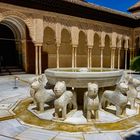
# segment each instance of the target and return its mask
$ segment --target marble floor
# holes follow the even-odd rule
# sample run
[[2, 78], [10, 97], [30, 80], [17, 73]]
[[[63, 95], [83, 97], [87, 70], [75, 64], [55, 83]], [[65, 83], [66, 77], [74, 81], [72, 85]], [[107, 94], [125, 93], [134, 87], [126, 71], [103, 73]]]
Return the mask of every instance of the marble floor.
[[[0, 76], [0, 140], [98, 140], [118, 140], [129, 139], [133, 136], [137, 136], [139, 135], [140, 127], [140, 122], [137, 122], [137, 126], [136, 124], [135, 127], [131, 127], [130, 129], [122, 130], [106, 130], [102, 131], [98, 129], [93, 129], [92, 131], [82, 132], [70, 132], [54, 130], [44, 128], [40, 126], [30, 125], [25, 123], [12, 111], [15, 106], [22, 100], [29, 97], [29, 83], [31, 78], [35, 76], [36, 75], [32, 75], [26, 74], [24, 75], [18, 75], [4, 76]], [[140, 79], [140, 75], [135, 75], [136, 78]], [[15, 79], [17, 80], [15, 86]], [[123, 124], [126, 125], [128, 124]]]

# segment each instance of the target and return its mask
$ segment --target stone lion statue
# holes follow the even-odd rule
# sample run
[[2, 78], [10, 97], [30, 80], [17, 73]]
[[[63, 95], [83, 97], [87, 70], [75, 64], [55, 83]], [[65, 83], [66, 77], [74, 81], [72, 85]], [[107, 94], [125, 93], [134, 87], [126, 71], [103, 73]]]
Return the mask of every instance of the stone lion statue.
[[99, 102], [98, 93], [98, 85], [94, 83], [88, 83], [88, 90], [89, 91], [85, 92], [84, 97], [84, 113], [88, 121], [91, 120], [93, 114], [94, 112], [95, 119], [98, 119]]
[[135, 87], [136, 88], [140, 86], [140, 80], [139, 80], [135, 78], [133, 78], [131, 74], [129, 75], [125, 73], [124, 80], [122, 80], [126, 83], [127, 83], [131, 80], [133, 80], [133, 84]]
[[59, 98], [66, 90], [66, 85], [64, 81], [60, 81], [56, 82], [56, 83], [54, 87], [54, 92], [56, 96], [56, 98]]
[[116, 85], [116, 89], [114, 91], [110, 90], [105, 90], [103, 93], [101, 100], [101, 106], [104, 110], [109, 102], [110, 103], [114, 105], [115, 105], [116, 109], [116, 114], [117, 116], [126, 115], [126, 106], [128, 102], [128, 97], [127, 99], [126, 93], [128, 90], [128, 85], [125, 83], [120, 83]]
[[36, 92], [36, 88], [34, 88], [33, 89], [32, 84], [38, 80], [38, 77], [33, 77], [32, 80], [31, 78], [29, 82], [30, 86], [30, 96], [32, 97], [33, 101], [34, 105], [35, 103], [34, 96]]
[[52, 89], [47, 89], [45, 88], [47, 81], [47, 79], [45, 75], [43, 74], [41, 75], [35, 79], [33, 83], [31, 84], [31, 88], [30, 93], [32, 98], [33, 98], [38, 110], [41, 112], [45, 111], [44, 110], [44, 104], [47, 103], [48, 103], [55, 100], [55, 98], [56, 98], [54, 93]]
[[134, 78], [130, 75], [127, 75], [126, 79], [124, 80], [126, 80], [125, 83], [127, 83], [129, 88], [129, 90], [127, 92], [128, 101], [130, 102], [131, 109], [135, 109], [135, 105], [136, 99], [138, 95], [138, 92], [136, 88], [138, 88], [136, 87], [140, 85], [140, 81], [139, 80]]
[[[55, 119], [59, 118], [64, 119], [66, 118], [67, 111], [67, 107], [70, 106], [70, 107], [72, 106], [74, 107], [72, 108], [77, 110], [77, 105], [76, 94], [73, 90], [69, 91], [71, 90], [66, 90], [66, 85], [64, 81], [60, 82], [61, 81], [58, 81], [55, 86], [54, 88], [54, 92], [57, 98], [54, 102], [55, 110]], [[61, 111], [62, 114], [60, 118], [60, 115], [59, 115]]]

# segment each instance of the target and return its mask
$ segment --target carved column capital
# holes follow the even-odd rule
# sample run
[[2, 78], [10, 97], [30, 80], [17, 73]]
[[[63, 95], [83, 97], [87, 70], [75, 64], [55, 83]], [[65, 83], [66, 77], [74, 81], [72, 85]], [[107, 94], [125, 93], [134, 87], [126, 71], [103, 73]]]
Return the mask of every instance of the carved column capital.
[[106, 46], [99, 46], [99, 47], [102, 51], [105, 47]]
[[118, 50], [122, 50], [121, 49], [120, 45], [119, 47], [117, 47]]
[[92, 45], [88, 45], [88, 49], [92, 49], [94, 47]]
[[114, 51], [116, 50], [116, 47], [111, 47], [111, 50]]
[[125, 47], [125, 49], [124, 47], [125, 51], [128, 51], [129, 48]]
[[56, 42], [56, 46], [59, 47], [61, 46], [61, 43]]
[[42, 47], [43, 45], [43, 43], [41, 42], [34, 42], [34, 45], [37, 47]]
[[78, 44], [72, 44], [73, 49], [74, 48], [77, 48], [78, 46]]
[[131, 48], [129, 48], [130, 51], [134, 51], [133, 50], [132, 46]]

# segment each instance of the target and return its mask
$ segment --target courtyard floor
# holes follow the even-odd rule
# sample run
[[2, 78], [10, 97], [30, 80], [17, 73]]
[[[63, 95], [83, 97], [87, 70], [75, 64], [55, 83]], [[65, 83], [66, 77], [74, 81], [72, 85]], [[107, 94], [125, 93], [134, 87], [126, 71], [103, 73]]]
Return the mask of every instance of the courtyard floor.
[[[71, 131], [67, 132], [62, 130], [55, 130], [53, 124], [52, 126], [49, 122], [47, 128], [41, 127], [45, 124], [41, 124], [42, 122], [37, 126], [33, 124], [37, 123], [31, 118], [33, 117], [28, 117], [28, 124], [26, 118], [27, 120], [26, 115], [21, 115], [24, 113], [29, 113], [25, 111], [22, 105], [22, 102], [26, 102], [26, 103], [30, 102], [30, 98], [29, 91], [30, 88], [28, 83], [31, 78], [35, 76], [36, 75], [32, 75], [26, 74], [25, 75], [21, 75], [1, 76], [0, 79], [0, 140], [98, 140], [121, 140], [125, 139], [130, 140], [135, 140], [140, 139], [140, 116], [137, 116], [137, 118], [134, 118], [133, 123], [131, 119], [126, 119], [128, 120], [119, 126], [122, 128], [127, 128], [125, 129], [115, 129], [116, 125], [117, 124], [111, 125], [112, 128], [108, 130], [106, 126], [102, 127], [100, 126], [96, 126], [94, 127], [96, 128], [91, 131], [84, 131], [80, 128], [81, 127], [77, 128], [76, 124], [73, 128], [71, 127]], [[21, 106], [17, 107], [15, 112], [13, 110], [20, 102]], [[135, 75], [133, 76], [139, 79], [140, 79], [140, 75]], [[75, 129], [79, 129], [79, 131], [75, 132], [73, 131], [74, 127]], [[63, 124], [58, 124], [61, 125], [58, 127], [63, 127]], [[17, 79], [16, 84], [15, 83], [15, 78]], [[26, 120], [25, 122], [22, 120]], [[33, 122], [32, 124], [29, 122]], [[126, 127], [129, 126], [131, 127]]]

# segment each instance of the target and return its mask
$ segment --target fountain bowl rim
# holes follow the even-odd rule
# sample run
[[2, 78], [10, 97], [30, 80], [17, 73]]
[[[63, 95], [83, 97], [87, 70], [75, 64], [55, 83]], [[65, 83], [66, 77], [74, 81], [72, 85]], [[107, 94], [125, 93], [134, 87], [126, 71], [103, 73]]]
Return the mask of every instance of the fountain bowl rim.
[[[56, 76], [60, 77], [58, 76], [65, 77], [72, 77], [70, 78], [74, 77], [72, 78], [77, 77], [103, 77], [118, 76], [123, 75], [124, 70], [120, 70], [116, 69], [111, 70], [110, 68], [105, 68], [102, 70], [108, 70], [106, 71], [100, 71], [96, 72], [90, 71], [86, 72], [88, 71], [84, 72], [86, 71], [79, 72], [81, 71], [76, 72], [78, 71], [64, 71], [67, 70], [72, 70], [72, 68], [49, 68], [45, 70], [46, 77], [47, 76], [54, 76], [58, 77]], [[82, 67], [77, 68], [73, 69], [74, 70], [80, 69]], [[97, 70], [100, 68], [91, 68]]]

